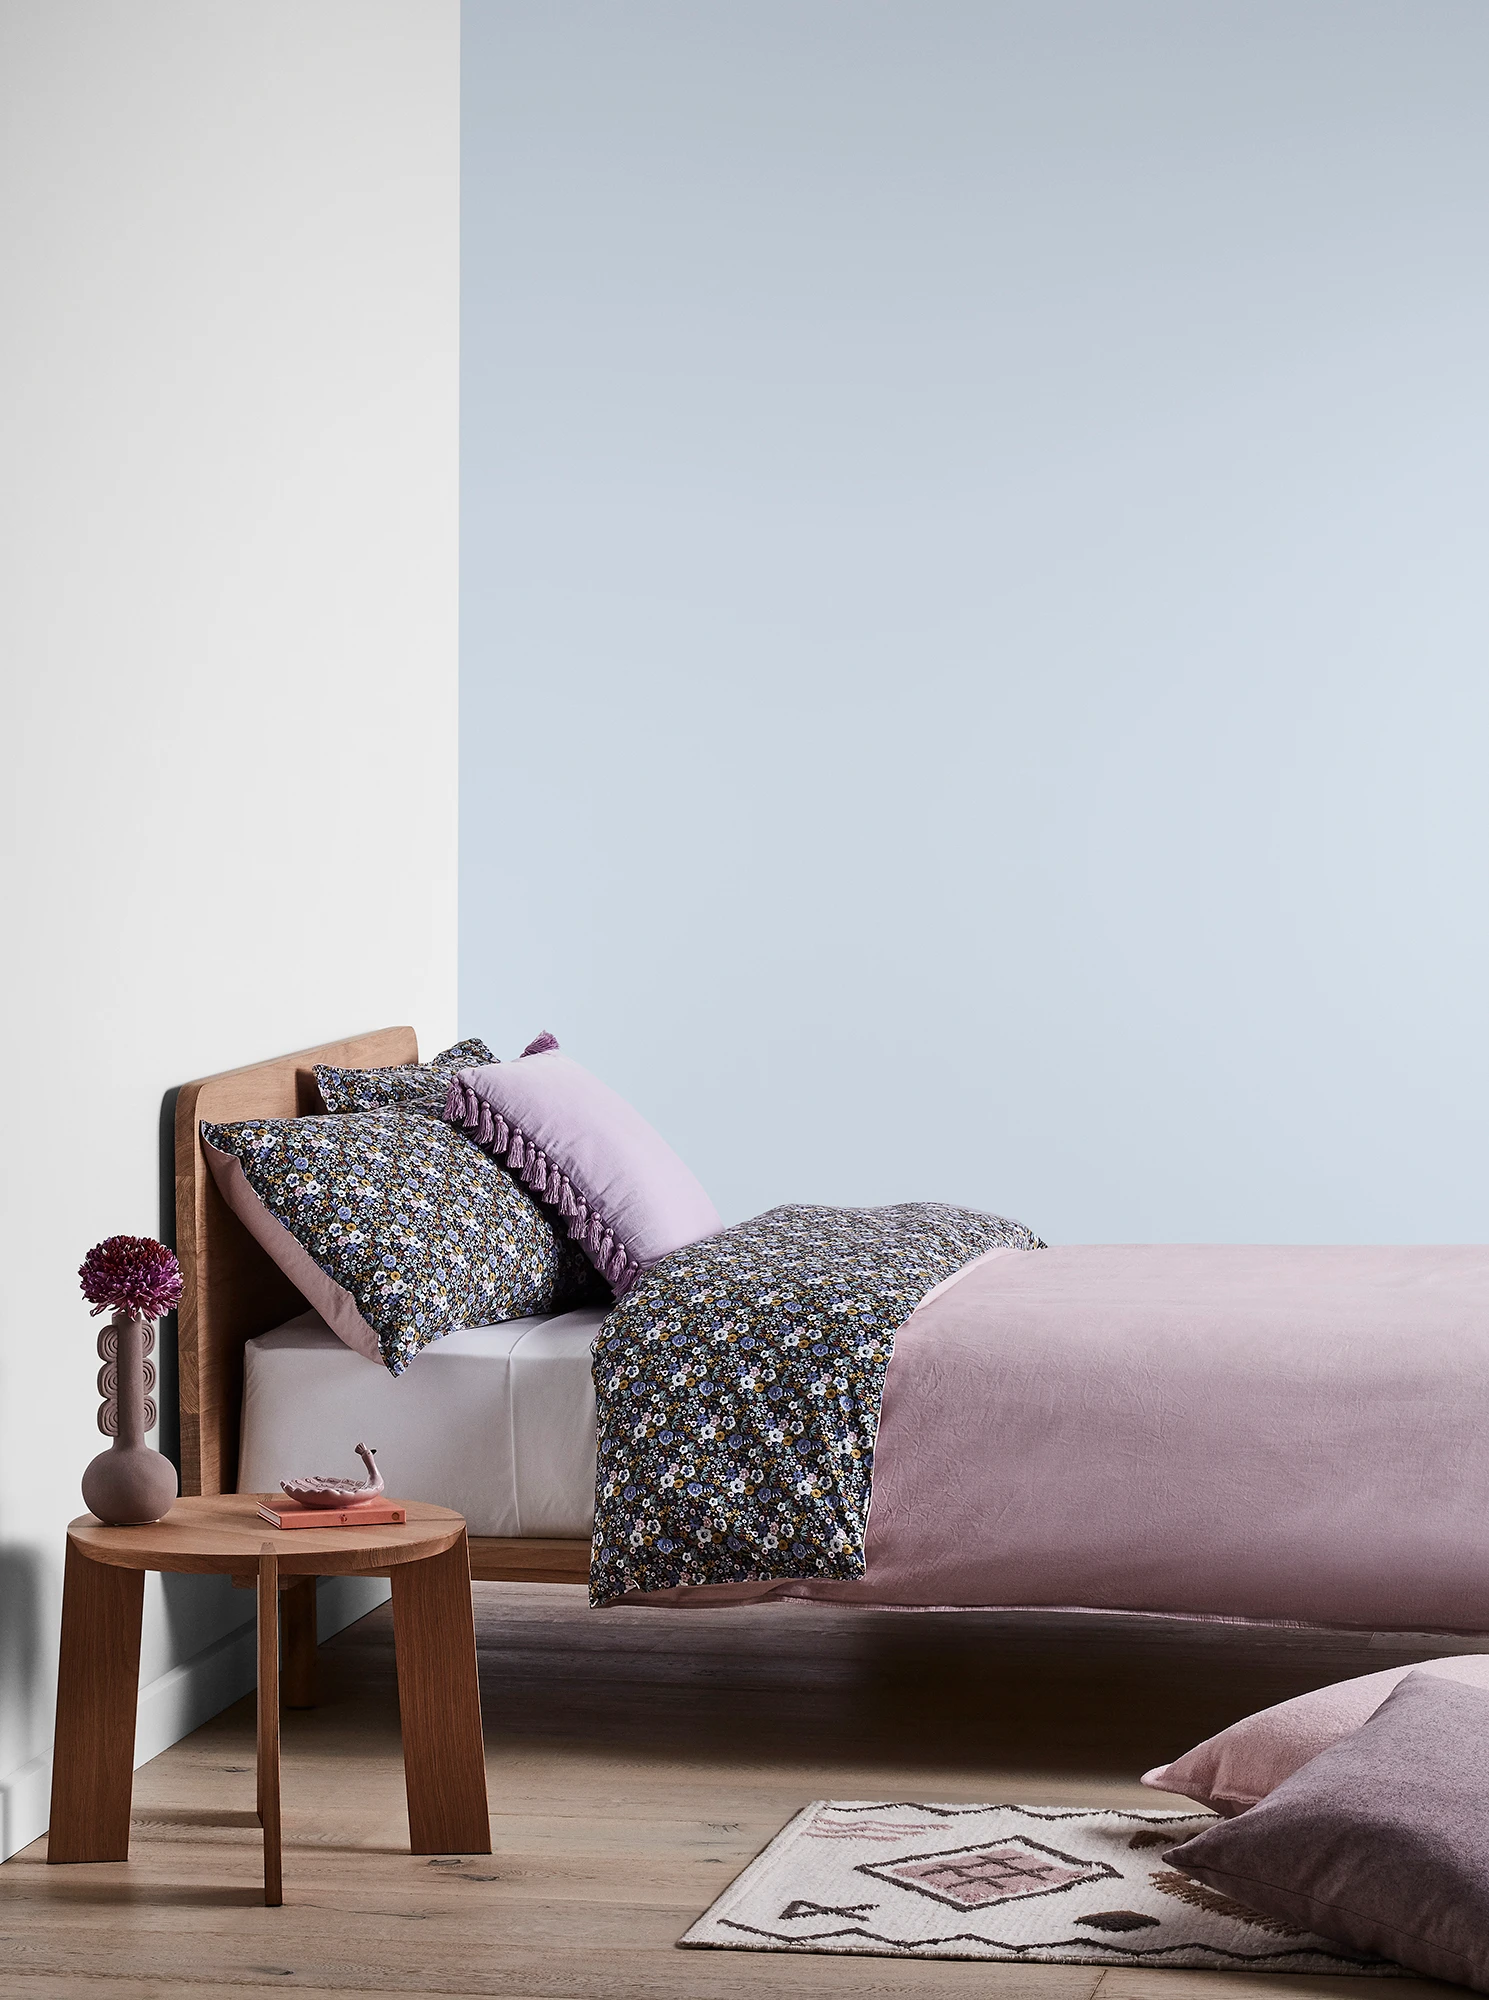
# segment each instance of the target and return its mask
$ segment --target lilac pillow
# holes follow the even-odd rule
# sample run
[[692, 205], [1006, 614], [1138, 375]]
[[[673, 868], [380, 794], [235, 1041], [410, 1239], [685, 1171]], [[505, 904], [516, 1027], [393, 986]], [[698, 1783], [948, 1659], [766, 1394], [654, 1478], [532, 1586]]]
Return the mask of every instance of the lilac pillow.
[[543, 1034], [513, 1062], [461, 1070], [451, 1082], [444, 1114], [552, 1206], [618, 1295], [630, 1287], [642, 1271], [675, 1250], [715, 1233], [723, 1223], [698, 1181], [660, 1136], [619, 1096], [563, 1054], [552, 1036]]
[[1296, 1926], [1357, 1951], [1376, 1953], [1408, 1969], [1489, 1992], [1489, 1760], [1489, 1693], [1413, 1670], [1359, 1729], [1319, 1754], [1251, 1809], [1167, 1851], [1163, 1860], [1209, 1888], [1283, 1924]]
[[1314, 1757], [1363, 1725], [1407, 1675], [1413, 1671], [1489, 1690], [1489, 1657], [1478, 1654], [1435, 1660], [1417, 1668], [1408, 1666], [1389, 1669], [1315, 1690], [1248, 1716], [1193, 1748], [1174, 1762], [1143, 1773], [1143, 1785], [1189, 1798], [1227, 1817], [1246, 1811]]

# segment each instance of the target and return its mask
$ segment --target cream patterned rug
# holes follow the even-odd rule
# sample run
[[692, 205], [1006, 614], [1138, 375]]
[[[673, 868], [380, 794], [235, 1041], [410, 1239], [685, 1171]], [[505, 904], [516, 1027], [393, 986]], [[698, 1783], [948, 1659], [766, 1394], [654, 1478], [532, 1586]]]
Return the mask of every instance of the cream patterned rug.
[[1355, 1956], [1316, 1937], [1255, 1913], [1164, 1865], [1162, 1853], [1212, 1822], [1209, 1813], [817, 1800], [800, 1812], [679, 1941], [685, 1947], [958, 1958], [1010, 1962], [1399, 1975], [1397, 1965]]

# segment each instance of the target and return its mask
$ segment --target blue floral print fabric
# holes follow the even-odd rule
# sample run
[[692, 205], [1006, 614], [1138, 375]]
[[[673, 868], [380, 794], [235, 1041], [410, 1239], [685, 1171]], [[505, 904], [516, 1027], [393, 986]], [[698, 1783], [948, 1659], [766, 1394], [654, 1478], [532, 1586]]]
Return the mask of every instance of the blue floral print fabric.
[[327, 1112], [351, 1113], [391, 1106], [439, 1117], [442, 1113], [451, 1077], [464, 1068], [494, 1063], [498, 1060], [480, 1038], [469, 1038], [440, 1053], [429, 1062], [370, 1069], [345, 1069], [318, 1064], [313, 1071]]
[[388, 1107], [377, 1111], [293, 1119], [256, 1119], [201, 1127], [204, 1141], [237, 1159], [253, 1192], [332, 1280], [350, 1294], [361, 1316], [375, 1332], [386, 1367], [398, 1376], [420, 1350], [449, 1331], [568, 1307], [592, 1295], [594, 1273], [587, 1259], [509, 1174], [454, 1127], [419, 1113]]
[[856, 1579], [864, 1574], [864, 1543], [883, 1384], [897, 1330], [931, 1289], [992, 1247], [1044, 1248], [1021, 1224], [957, 1207], [923, 1203], [871, 1209], [786, 1205], [674, 1252], [644, 1274], [606, 1317], [594, 1347], [599, 1449], [590, 1598], [599, 1606], [634, 1591], [779, 1578]]

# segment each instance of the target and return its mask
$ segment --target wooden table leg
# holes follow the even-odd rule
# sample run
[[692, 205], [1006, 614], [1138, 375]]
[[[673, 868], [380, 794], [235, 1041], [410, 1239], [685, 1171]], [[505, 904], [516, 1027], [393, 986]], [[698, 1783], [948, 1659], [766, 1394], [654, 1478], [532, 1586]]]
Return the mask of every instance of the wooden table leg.
[[288, 1583], [281, 1594], [282, 1648], [282, 1690], [284, 1706], [294, 1709], [314, 1708], [317, 1697], [317, 1623], [316, 1578], [304, 1577]]
[[92, 1561], [67, 1541], [48, 1858], [49, 1863], [128, 1860], [144, 1572]]
[[264, 1902], [271, 1907], [283, 1904], [280, 1802], [278, 1571], [277, 1557], [269, 1544], [264, 1545], [258, 1564], [258, 1676], [257, 1727], [258, 1812], [263, 1828], [264, 1858]]
[[411, 1849], [416, 1854], [491, 1852], [467, 1539], [463, 1533], [456, 1545], [442, 1555], [394, 1566], [391, 1572], [395, 1640]]

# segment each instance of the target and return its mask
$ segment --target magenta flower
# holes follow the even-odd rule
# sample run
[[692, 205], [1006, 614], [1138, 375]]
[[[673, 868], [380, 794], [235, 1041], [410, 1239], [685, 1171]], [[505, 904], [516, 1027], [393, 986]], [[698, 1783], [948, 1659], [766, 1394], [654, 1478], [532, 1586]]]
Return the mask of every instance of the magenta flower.
[[181, 1298], [183, 1283], [177, 1259], [169, 1249], [154, 1239], [115, 1234], [89, 1250], [79, 1270], [82, 1294], [93, 1304], [93, 1317], [110, 1310], [122, 1311], [139, 1318], [156, 1319], [175, 1309]]

